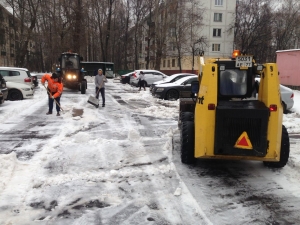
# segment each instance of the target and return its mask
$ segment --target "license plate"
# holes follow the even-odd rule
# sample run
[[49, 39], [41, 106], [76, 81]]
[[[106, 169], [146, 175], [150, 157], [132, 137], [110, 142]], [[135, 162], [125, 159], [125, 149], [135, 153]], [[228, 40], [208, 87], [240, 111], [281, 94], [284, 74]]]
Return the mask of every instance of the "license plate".
[[252, 56], [237, 56], [236, 59], [236, 67], [252, 67]]

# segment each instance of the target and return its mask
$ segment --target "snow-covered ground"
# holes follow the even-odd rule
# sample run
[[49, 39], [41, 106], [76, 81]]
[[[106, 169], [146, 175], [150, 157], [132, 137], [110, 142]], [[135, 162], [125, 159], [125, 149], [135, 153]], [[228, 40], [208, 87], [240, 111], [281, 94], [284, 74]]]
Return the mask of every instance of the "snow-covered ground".
[[[220, 217], [213, 217], [210, 205], [201, 204], [182, 177], [186, 168], [179, 173], [174, 161], [175, 156], [172, 152], [172, 137], [177, 131], [178, 101], [170, 102], [153, 98], [148, 91], [138, 92], [136, 88], [109, 80], [106, 87], [106, 108], [96, 108], [87, 102], [88, 96], [93, 94], [94, 86], [89, 82], [86, 96], [70, 90], [65, 90], [60, 104], [64, 110], [61, 117], [53, 115], [47, 116], [47, 95], [42, 86], [37, 88], [33, 99], [13, 102], [7, 100], [0, 108], [0, 225], [59, 224], [182, 224], [239, 224], [230, 214]], [[280, 183], [289, 182], [288, 189], [292, 195], [300, 196], [299, 173], [300, 149], [295, 147], [291, 151], [291, 162], [281, 170], [288, 172], [281, 174]], [[300, 92], [295, 90], [295, 104], [291, 113], [284, 115], [284, 122], [290, 134], [300, 135]], [[261, 177], [270, 175], [270, 170], [259, 171]], [[297, 146], [298, 141], [292, 138], [290, 142]], [[208, 191], [199, 190], [198, 196]], [[260, 185], [261, 179], [254, 185]]]

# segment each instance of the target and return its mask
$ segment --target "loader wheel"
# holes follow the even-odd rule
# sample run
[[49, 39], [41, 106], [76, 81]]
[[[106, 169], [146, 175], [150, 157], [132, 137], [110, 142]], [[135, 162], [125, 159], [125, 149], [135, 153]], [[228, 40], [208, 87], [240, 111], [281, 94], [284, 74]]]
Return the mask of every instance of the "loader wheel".
[[280, 161], [278, 162], [267, 162], [265, 161], [263, 162], [265, 166], [271, 167], [274, 168], [281, 168], [285, 166], [287, 164], [289, 156], [290, 150], [289, 136], [287, 130], [283, 124], [282, 129], [282, 135], [281, 144], [280, 157]]
[[194, 150], [194, 122], [190, 121], [182, 121], [181, 134], [181, 162], [185, 164], [191, 164], [195, 163]]
[[190, 112], [180, 112], [178, 123], [179, 130], [181, 127], [181, 123], [184, 121], [194, 121], [194, 113]]
[[87, 84], [86, 81], [81, 81], [80, 87], [81, 93], [81, 94], [85, 94], [86, 92], [86, 88]]

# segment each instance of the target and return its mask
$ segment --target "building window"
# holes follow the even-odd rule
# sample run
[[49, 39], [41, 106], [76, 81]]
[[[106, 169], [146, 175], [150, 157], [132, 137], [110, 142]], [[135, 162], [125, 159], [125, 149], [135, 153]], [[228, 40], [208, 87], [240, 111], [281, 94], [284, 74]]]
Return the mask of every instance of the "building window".
[[176, 51], [176, 43], [172, 42], [170, 44], [170, 51]]
[[223, 4], [223, 0], [215, 0], [215, 5], [218, 6], [222, 6]]
[[171, 37], [175, 37], [176, 35], [175, 28], [170, 28], [170, 35]]
[[212, 51], [220, 51], [220, 44], [212, 44]]
[[172, 67], [175, 67], [175, 59], [172, 59]]
[[214, 13], [214, 22], [222, 22], [222, 13]]
[[170, 66], [170, 60], [166, 61], [169, 62], [167, 64], [169, 68]]
[[219, 29], [215, 28], [214, 30], [213, 28], [213, 37], [221, 37], [221, 29]]
[[163, 60], [163, 67], [166, 67], [166, 60]]

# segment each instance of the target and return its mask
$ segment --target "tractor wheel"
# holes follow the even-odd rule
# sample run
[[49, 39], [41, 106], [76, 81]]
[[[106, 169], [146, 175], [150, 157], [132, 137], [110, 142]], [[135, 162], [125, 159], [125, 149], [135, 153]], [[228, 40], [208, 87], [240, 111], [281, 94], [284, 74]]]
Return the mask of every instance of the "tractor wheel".
[[21, 91], [14, 89], [13, 89], [9, 91], [8, 94], [8, 99], [12, 101], [21, 100], [23, 99], [23, 96]]
[[178, 123], [178, 126], [180, 130], [181, 124], [182, 122], [187, 121], [194, 121], [194, 113], [190, 112], [189, 112], [185, 111], [187, 112], [180, 112]]
[[195, 162], [194, 151], [194, 127], [194, 122], [190, 121], [184, 121], [182, 122], [181, 135], [181, 162], [185, 164], [192, 164]]
[[173, 89], [170, 90], [166, 93], [165, 100], [177, 100], [179, 97], [179, 92], [177, 90]]
[[81, 81], [80, 87], [81, 93], [81, 94], [85, 94], [86, 93], [86, 89], [87, 83], [85, 80]]
[[283, 124], [282, 129], [282, 135], [281, 144], [280, 157], [280, 161], [278, 162], [267, 162], [265, 161], [263, 162], [265, 166], [271, 167], [274, 168], [281, 168], [285, 166], [287, 164], [289, 156], [290, 150], [289, 136], [287, 130]]

